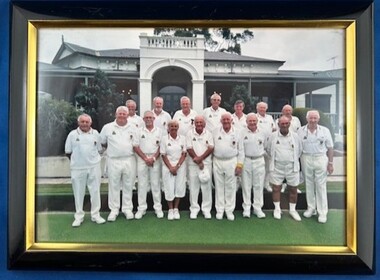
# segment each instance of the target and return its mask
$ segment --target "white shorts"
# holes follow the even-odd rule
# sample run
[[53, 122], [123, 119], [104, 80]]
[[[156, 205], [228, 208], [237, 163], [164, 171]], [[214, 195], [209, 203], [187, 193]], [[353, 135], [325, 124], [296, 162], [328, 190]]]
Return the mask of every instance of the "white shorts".
[[288, 185], [290, 186], [297, 187], [299, 184], [299, 171], [294, 171], [294, 163], [290, 162], [281, 162], [275, 161], [274, 166], [274, 170], [270, 172], [270, 183], [278, 186], [282, 185], [283, 181], [286, 179]]

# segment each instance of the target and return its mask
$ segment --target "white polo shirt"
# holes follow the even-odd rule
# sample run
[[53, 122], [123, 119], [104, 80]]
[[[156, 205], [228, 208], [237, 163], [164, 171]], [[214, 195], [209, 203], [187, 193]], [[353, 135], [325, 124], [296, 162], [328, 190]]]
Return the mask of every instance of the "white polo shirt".
[[155, 127], [151, 130], [148, 130], [148, 129], [144, 127], [138, 130], [133, 146], [139, 146], [139, 147], [144, 154], [149, 155], [155, 154], [160, 146], [162, 132], [159, 128]]
[[142, 128], [144, 126], [144, 122], [142, 118], [143, 117], [141, 117], [136, 114], [133, 116], [128, 116], [128, 123], [131, 125], [136, 127], [137, 128]]
[[240, 136], [242, 140], [244, 148], [244, 153], [246, 157], [256, 157], [263, 156], [265, 153], [265, 149], [267, 138], [265, 134], [263, 133], [258, 129], [254, 132], [247, 128], [245, 128], [240, 131]]
[[215, 111], [211, 106], [206, 108], [203, 111], [203, 116], [206, 122], [206, 129], [211, 132], [215, 130], [214, 129], [221, 126], [221, 115], [227, 112], [224, 108], [218, 107], [217, 111], [216, 109]]
[[244, 115], [239, 119], [237, 115], [235, 113], [231, 115], [233, 120], [232, 124], [236, 129], [240, 129], [240, 130], [245, 128], [247, 127], [246, 118], [246, 114], [242, 114]]
[[133, 146], [133, 142], [136, 135], [136, 128], [128, 123], [124, 126], [120, 126], [114, 121], [103, 126], [100, 134], [101, 138], [101, 142], [103, 145], [107, 144], [107, 154], [109, 158], [115, 158], [128, 157], [134, 155]]
[[264, 117], [257, 113], [256, 115], [258, 119], [258, 123], [257, 125], [259, 129], [263, 132], [267, 134], [271, 134], [276, 128], [276, 126], [272, 116], [267, 114], [266, 113]]
[[214, 139], [214, 153], [213, 153], [216, 158], [223, 159], [228, 159], [237, 156], [238, 158], [238, 163], [243, 163], [244, 158], [244, 154], [243, 145], [240, 136], [239, 131], [232, 126], [229, 132], [225, 132], [223, 128], [221, 127], [216, 129], [212, 132]]
[[[193, 129], [189, 131], [188, 132], [186, 136], [186, 143], [187, 149], [193, 149], [196, 155], [199, 156], [203, 155], [206, 150], [210, 147], [214, 147], [214, 142], [212, 134], [207, 130], [205, 128], [201, 134], [198, 134], [195, 129]], [[212, 160], [212, 158], [211, 153], [207, 158], [203, 160], [204, 165], [205, 164], [211, 164]], [[189, 162], [190, 165], [197, 165], [191, 159]]]
[[186, 141], [184, 136], [178, 134], [176, 139], [172, 138], [169, 133], [161, 138], [160, 151], [161, 155], [166, 155], [170, 163], [173, 165], [177, 164], [183, 152], [186, 152]]
[[274, 146], [275, 147], [273, 156], [275, 161], [284, 162], [293, 162], [294, 160], [294, 154], [295, 144], [291, 135], [291, 133], [289, 133], [285, 136], [278, 132], [274, 132], [277, 133], [277, 137], [276, 142]]
[[326, 127], [317, 124], [317, 129], [313, 133], [307, 128], [307, 124], [298, 130], [298, 135], [303, 145], [303, 154], [325, 154], [329, 148], [333, 148], [333, 142], [330, 130]]
[[187, 115], [186, 115], [180, 110], [176, 111], [173, 117], [173, 120], [177, 120], [179, 124], [179, 128], [178, 133], [181, 135], [186, 136], [187, 133], [194, 128], [194, 120], [197, 115], [197, 114], [194, 110], [190, 109], [190, 113]]
[[154, 126], [160, 129], [163, 134], [163, 135], [167, 134], [167, 127], [168, 123], [171, 119], [171, 117], [169, 113], [163, 110], [162, 110], [160, 114], [157, 115], [154, 111], [153, 109], [152, 111], [153, 113], [155, 118], [154, 122]]
[[77, 129], [73, 130], [69, 133], [65, 143], [65, 154], [71, 154], [70, 161], [70, 169], [83, 169], [87, 168], [92, 167], [99, 163], [101, 159], [99, 152], [102, 151], [101, 140], [99, 134], [97, 130], [91, 128], [88, 132], [84, 132], [78, 127]]

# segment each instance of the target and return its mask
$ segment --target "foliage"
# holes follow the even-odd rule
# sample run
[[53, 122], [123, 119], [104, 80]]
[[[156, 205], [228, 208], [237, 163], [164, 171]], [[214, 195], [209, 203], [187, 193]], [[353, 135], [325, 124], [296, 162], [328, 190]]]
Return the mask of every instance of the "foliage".
[[116, 86], [110, 82], [105, 72], [98, 70], [94, 73], [94, 78], [90, 81], [88, 85], [82, 84], [78, 92], [74, 97], [78, 107], [85, 113], [89, 114], [92, 118], [93, 122], [92, 127], [100, 131], [103, 125], [114, 120], [115, 112], [117, 107], [125, 104], [125, 99], [124, 95], [115, 91]]
[[57, 100], [53, 98], [46, 98], [44, 99], [40, 99], [38, 104], [37, 125], [37, 134], [36, 138], [37, 144], [37, 156], [49, 156], [60, 155], [64, 153], [64, 143], [69, 132], [77, 127], [77, 118], [80, 113], [75, 108], [72, 104], [63, 100]]
[[214, 28], [211, 34], [209, 28], [154, 28], [154, 34], [157, 35], [167, 36], [184, 37], [194, 37], [197, 35], [203, 35], [205, 39], [205, 46], [208, 51], [223, 52], [238, 54], [241, 55], [241, 44], [249, 41], [254, 38], [253, 32], [247, 29], [240, 33], [233, 33], [230, 28]]
[[224, 102], [225, 109], [233, 114], [234, 110], [234, 104], [237, 100], [241, 100], [243, 101], [245, 105], [244, 109], [244, 113], [248, 114], [246, 113], [254, 112], [256, 105], [258, 101], [258, 97], [254, 97], [250, 95], [246, 86], [244, 85], [235, 85], [232, 90], [232, 94], [229, 100], [230, 101]]
[[[320, 116], [319, 125], [321, 125], [327, 127], [330, 131], [333, 140], [334, 142], [335, 138], [334, 130], [329, 117], [321, 111], [319, 110], [316, 111], [318, 111]], [[295, 108], [292, 115], [293, 115], [299, 118], [302, 126], [303, 126], [307, 124], [306, 115], [308, 111], [312, 110], [316, 110], [316, 109], [310, 108]]]

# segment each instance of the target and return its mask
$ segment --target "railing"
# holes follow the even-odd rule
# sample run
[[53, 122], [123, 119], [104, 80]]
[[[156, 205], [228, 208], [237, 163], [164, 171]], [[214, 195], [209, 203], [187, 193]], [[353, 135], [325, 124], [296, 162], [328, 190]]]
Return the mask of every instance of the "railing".
[[155, 48], [153, 47], [162, 48], [197, 48], [197, 38], [189, 37], [147, 37], [148, 45], [148, 47]]

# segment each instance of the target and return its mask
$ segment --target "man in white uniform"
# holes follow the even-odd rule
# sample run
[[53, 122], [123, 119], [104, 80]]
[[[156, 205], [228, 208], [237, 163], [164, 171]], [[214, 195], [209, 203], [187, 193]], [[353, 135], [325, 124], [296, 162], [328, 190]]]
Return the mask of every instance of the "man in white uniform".
[[[213, 136], [209, 131], [205, 129], [205, 121], [203, 116], [195, 116], [195, 128], [189, 131], [186, 137], [186, 141], [187, 151], [189, 155], [188, 168], [189, 172], [188, 177], [189, 177], [190, 199], [190, 219], [196, 219], [199, 211], [202, 209], [202, 213], [206, 219], [211, 219], [212, 195], [211, 179], [212, 165], [212, 154], [214, 145]], [[208, 173], [210, 179], [206, 182], [201, 182], [199, 175], [203, 170]], [[198, 201], [200, 188], [202, 192], [202, 203], [200, 208]]]
[[[135, 167], [135, 158], [133, 148], [133, 142], [136, 135], [136, 128], [128, 124], [128, 108], [124, 106], [121, 106], [116, 109], [116, 120], [105, 125], [100, 133], [102, 145], [107, 148], [108, 158], [108, 180], [109, 184], [108, 197], [108, 205], [111, 211], [107, 219], [109, 221], [115, 221], [119, 213], [120, 207], [127, 220], [134, 219], [132, 199], [133, 186], [135, 181], [134, 173]], [[120, 185], [122, 192], [122, 201], [120, 204]]]
[[240, 130], [247, 127], [247, 125], [246, 121], [247, 117], [244, 113], [243, 111], [245, 106], [244, 102], [241, 100], [237, 100], [234, 105], [234, 114], [232, 114], [232, 118], [233, 120], [232, 124], [236, 129], [240, 129]]
[[301, 221], [301, 218], [296, 210], [297, 196], [297, 188], [299, 184], [299, 171], [300, 169], [299, 160], [302, 150], [301, 142], [297, 134], [289, 130], [290, 122], [288, 118], [282, 115], [279, 120], [279, 131], [273, 132], [269, 138], [267, 145], [267, 151], [269, 156], [270, 162], [269, 168], [270, 172], [270, 182], [273, 187], [272, 197], [275, 208], [273, 213], [274, 219], [281, 219], [281, 215], [282, 213], [280, 205], [281, 187], [282, 183], [286, 178], [289, 191], [289, 213], [292, 218], [297, 221]]
[[83, 222], [85, 214], [83, 210], [83, 203], [87, 186], [89, 191], [91, 204], [91, 220], [99, 224], [105, 223], [105, 220], [101, 217], [99, 213], [101, 205], [100, 195], [101, 173], [101, 169], [100, 164], [101, 158], [99, 153], [102, 151], [99, 134], [97, 130], [91, 128], [92, 120], [90, 116], [86, 114], [83, 114], [78, 117], [78, 128], [70, 132], [65, 143], [65, 152], [70, 160], [71, 178], [75, 204], [74, 222], [72, 224], [73, 227], [79, 227]]
[[[276, 126], [272, 116], [267, 114], [266, 114], [268, 107], [267, 103], [263, 102], [259, 102], [256, 106], [258, 122], [258, 127], [260, 131], [269, 136], [270, 134], [276, 130]], [[264, 183], [264, 187], [268, 192], [272, 192], [272, 188], [269, 183], [269, 161], [268, 157], [265, 156], [265, 168], [266, 174]]]
[[194, 128], [194, 120], [197, 115], [197, 113], [192, 109], [191, 108], [191, 102], [189, 98], [190, 97], [184, 96], [180, 98], [181, 110], [176, 111], [172, 119], [178, 121], [179, 125], [179, 129], [178, 133], [181, 135], [186, 136], [188, 132]]
[[[265, 169], [265, 164], [264, 157], [267, 138], [265, 134], [260, 131], [257, 127], [258, 120], [256, 114], [252, 113], [248, 113], [246, 120], [247, 128], [241, 130], [240, 135], [243, 144], [245, 157], [244, 162], [242, 177], [243, 211], [243, 217], [250, 218], [251, 212], [251, 208], [253, 205], [254, 214], [259, 218], [265, 218], [265, 214], [262, 210], [264, 203], [263, 193], [264, 189]], [[253, 204], [251, 200], [252, 189], [253, 191]]]
[[221, 115], [221, 122], [222, 126], [213, 130], [214, 143], [213, 172], [215, 183], [215, 198], [216, 218], [219, 220], [223, 219], [224, 212], [228, 220], [233, 221], [235, 218], [233, 212], [235, 208], [236, 200], [236, 176], [240, 176], [242, 172], [244, 153], [243, 146], [241, 142], [239, 131], [232, 127], [232, 115], [228, 112]]
[[305, 218], [310, 218], [318, 213], [318, 221], [321, 223], [326, 223], [328, 210], [327, 190], [326, 186], [327, 180], [327, 174], [331, 174], [334, 170], [333, 165], [333, 141], [329, 129], [318, 124], [320, 117], [319, 112], [315, 110], [307, 112], [306, 118], [308, 123], [298, 130], [298, 134], [303, 144], [303, 152], [301, 158], [301, 164], [306, 186], [306, 196], [308, 208], [303, 214]]
[[168, 123], [171, 119], [171, 117], [169, 113], [163, 110], [163, 108], [164, 102], [162, 97], [156, 96], [153, 100], [153, 105], [154, 107], [152, 111], [154, 114], [155, 119], [154, 122], [154, 126], [160, 129], [163, 134], [163, 135], [167, 135]]
[[163, 218], [164, 214], [162, 210], [160, 181], [161, 175], [160, 144], [162, 133], [160, 129], [154, 126], [154, 114], [150, 111], [144, 112], [144, 118], [145, 126], [140, 129], [135, 139], [134, 146], [134, 150], [138, 156], [137, 166], [138, 176], [138, 210], [135, 215], [135, 219], [140, 219], [145, 215], [147, 208], [147, 192], [151, 189], [153, 201], [153, 207], [157, 218]]
[[[291, 105], [287, 104], [285, 105], [284, 105], [281, 112], [282, 114], [282, 116], [287, 116], [290, 121], [290, 130], [296, 133], [301, 126], [301, 125], [300, 121], [298, 117], [292, 115], [293, 111], [293, 109]], [[287, 186], [287, 184], [283, 182], [281, 192], [283, 193], [285, 190]], [[278, 121], [279, 119], [276, 120], [277, 128], [278, 126]], [[297, 188], [298, 193], [300, 193], [302, 192], [298, 189]]]
[[214, 94], [210, 97], [211, 105], [210, 107], [204, 109], [202, 114], [206, 122], [206, 129], [211, 132], [213, 132], [215, 128], [222, 126], [220, 122], [222, 114], [226, 113], [225, 109], [220, 107], [221, 100], [221, 96], [218, 93], [214, 92]]

